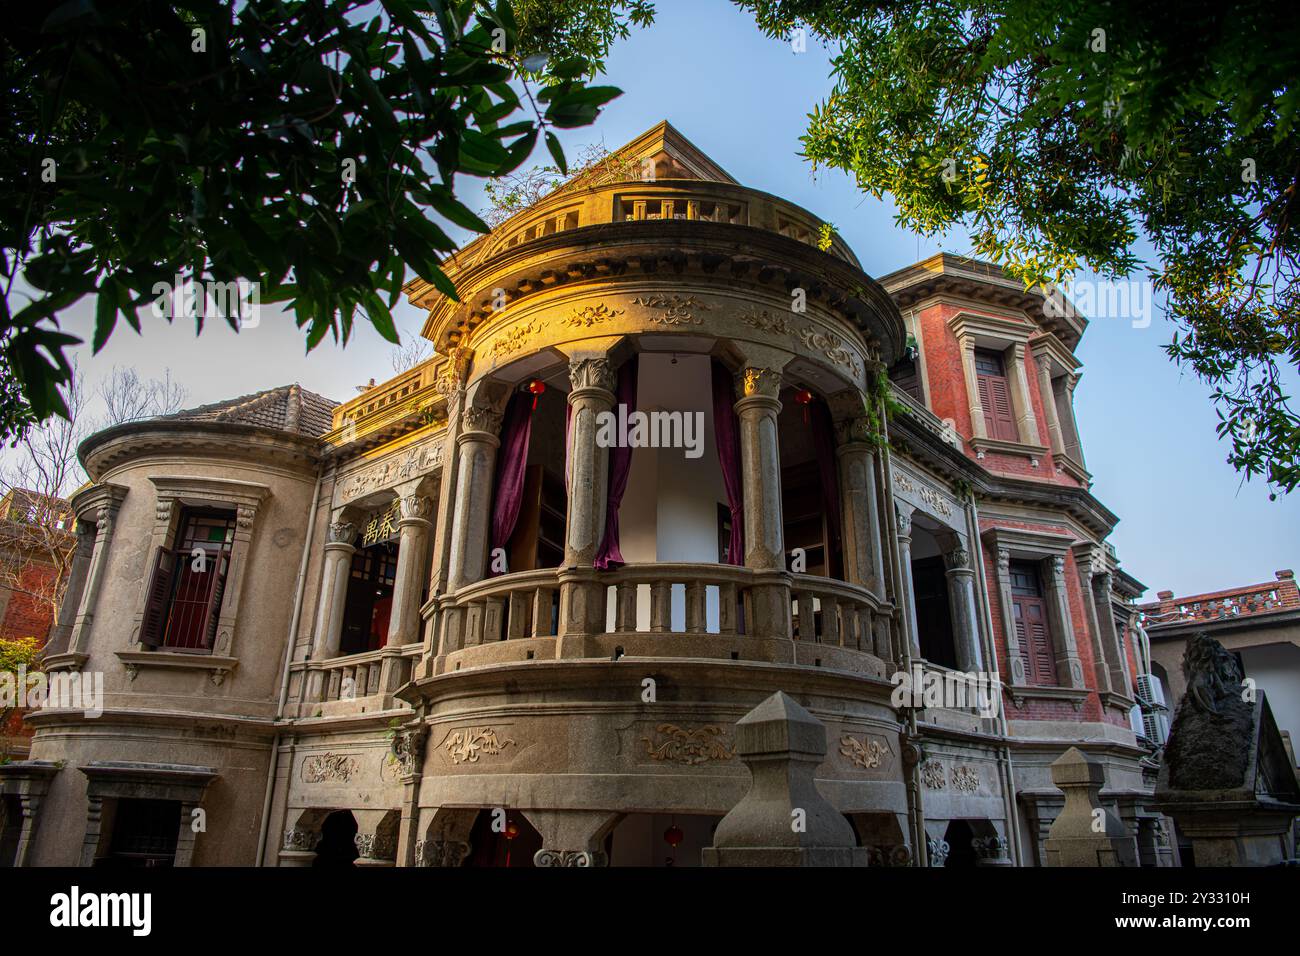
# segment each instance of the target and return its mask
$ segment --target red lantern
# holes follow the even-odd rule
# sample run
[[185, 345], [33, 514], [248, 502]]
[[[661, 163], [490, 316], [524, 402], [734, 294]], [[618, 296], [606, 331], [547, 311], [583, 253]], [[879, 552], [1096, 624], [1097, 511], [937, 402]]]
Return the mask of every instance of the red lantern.
[[682, 843], [684, 836], [683, 831], [673, 823], [664, 833], [663, 837], [666, 843], [674, 849]]
[[507, 840], [512, 840], [518, 836], [519, 828], [515, 821], [511, 820], [508, 823], [504, 834]]
[[809, 408], [810, 404], [813, 400], [814, 396], [810, 390], [804, 388], [796, 391], [794, 397], [795, 401], [803, 406], [803, 417], [805, 425], [810, 424], [810, 417]]
[[527, 391], [533, 395], [532, 409], [536, 410], [539, 397], [545, 392], [546, 386], [544, 382], [538, 379], [532, 379], [527, 386]]

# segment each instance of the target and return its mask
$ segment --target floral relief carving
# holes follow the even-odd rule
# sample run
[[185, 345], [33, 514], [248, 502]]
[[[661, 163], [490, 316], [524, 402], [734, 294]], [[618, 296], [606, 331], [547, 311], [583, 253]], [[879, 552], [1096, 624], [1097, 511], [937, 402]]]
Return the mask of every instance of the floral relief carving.
[[601, 866], [605, 865], [605, 854], [601, 852], [540, 849], [534, 856], [534, 867], [561, 867], [588, 868]]
[[694, 296], [666, 295], [638, 296], [632, 300], [634, 304], [647, 308], [664, 311], [662, 315], [652, 318], [651, 322], [662, 325], [677, 326], [688, 324], [699, 325], [703, 324], [703, 319], [694, 313], [698, 311], [711, 311], [711, 306], [697, 301]]
[[766, 309], [760, 312], [743, 314], [739, 316], [741, 322], [759, 331], [766, 333], [785, 335], [791, 335], [792, 331], [789, 327], [784, 316], [773, 316]]
[[845, 734], [840, 739], [840, 753], [849, 759], [851, 763], [864, 769], [877, 769], [882, 765], [884, 756], [893, 753], [888, 744], [877, 738], [866, 736], [861, 740], [849, 734]]
[[975, 768], [968, 766], [953, 767], [951, 773], [951, 782], [954, 789], [964, 793], [975, 793], [979, 787], [979, 774]]
[[625, 309], [611, 309], [602, 303], [573, 309], [568, 317], [564, 320], [563, 324], [572, 327], [589, 327], [612, 319], [625, 313]]
[[454, 765], [462, 763], [477, 763], [482, 756], [500, 754], [508, 746], [515, 745], [515, 741], [509, 738], [503, 740], [498, 737], [496, 731], [489, 727], [476, 730], [472, 728], [461, 731], [455, 731], [448, 735], [444, 746]]
[[740, 385], [740, 394], [741, 398], [759, 395], [775, 398], [779, 393], [782, 377], [781, 373], [775, 369], [750, 367], [744, 369], [741, 374]]
[[811, 325], [797, 332], [799, 337], [810, 351], [820, 351], [828, 360], [849, 370], [856, 376], [860, 376], [862, 372], [861, 363], [853, 351], [847, 347], [843, 340], [832, 332], [819, 330]]
[[302, 766], [302, 780], [307, 783], [316, 783], [332, 780], [347, 781], [359, 771], [359, 763], [355, 755], [335, 754], [328, 752], [327, 753], [307, 758]]
[[930, 760], [921, 765], [921, 779], [925, 786], [930, 789], [941, 790], [946, 788], [946, 781], [943, 764], [935, 760]]
[[543, 326], [540, 320], [535, 320], [516, 326], [508, 332], [496, 338], [488, 355], [494, 360], [509, 355], [522, 349], [532, 337], [541, 331]]
[[726, 761], [734, 757], [734, 748], [720, 726], [710, 725], [692, 729], [679, 727], [671, 724], [661, 724], [656, 727], [656, 738], [642, 737], [648, 755], [652, 760], [689, 765], [700, 765], [713, 760]]

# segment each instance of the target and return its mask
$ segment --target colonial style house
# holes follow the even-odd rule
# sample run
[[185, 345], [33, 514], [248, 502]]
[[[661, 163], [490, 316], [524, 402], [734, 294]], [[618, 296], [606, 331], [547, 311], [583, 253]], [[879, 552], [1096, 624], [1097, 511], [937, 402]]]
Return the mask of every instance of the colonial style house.
[[34, 714], [33, 760], [0, 770], [13, 860], [30, 865], [698, 865], [717, 822], [745, 793], [750, 775], [734, 751], [735, 721], [779, 689], [826, 724], [830, 749], [817, 781], [877, 865], [1042, 865], [1044, 837], [1064, 801], [1047, 768], [1073, 746], [1105, 768], [1101, 798], [1124, 822], [1144, 865], [1175, 862], [1163, 819], [1150, 808], [1154, 766], [1130, 725], [1135, 671], [1130, 626], [1141, 585], [1121, 570], [1106, 539], [1118, 519], [1094, 497], [1073, 406], [1085, 320], [980, 262], [943, 254], [875, 279], [843, 241], [806, 210], [737, 182], [665, 122], [448, 260], [459, 302], [418, 281], [409, 286], [435, 357], [338, 406], [295, 385], [97, 433], [80, 450], [93, 484], [74, 497], [80, 546], [49, 670], [104, 675], [103, 716], [66, 709]]

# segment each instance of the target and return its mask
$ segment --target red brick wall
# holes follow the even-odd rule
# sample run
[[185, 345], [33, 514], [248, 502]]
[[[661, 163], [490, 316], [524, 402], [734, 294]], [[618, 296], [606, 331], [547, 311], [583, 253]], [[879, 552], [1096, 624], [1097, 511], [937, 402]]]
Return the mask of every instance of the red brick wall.
[[33, 596], [29, 591], [43, 593], [51, 587], [55, 572], [47, 566], [35, 564], [23, 570], [20, 579], [23, 590], [11, 591], [0, 625], [0, 639], [14, 640], [31, 636], [43, 645], [54, 622], [53, 610], [48, 603]]

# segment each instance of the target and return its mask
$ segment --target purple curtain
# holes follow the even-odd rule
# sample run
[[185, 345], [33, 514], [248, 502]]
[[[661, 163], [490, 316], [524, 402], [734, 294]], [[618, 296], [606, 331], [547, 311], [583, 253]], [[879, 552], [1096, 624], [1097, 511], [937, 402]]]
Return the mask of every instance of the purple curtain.
[[505, 548], [515, 528], [521, 506], [532, 419], [532, 396], [517, 392], [511, 397], [504, 416], [496, 472], [496, 488], [492, 522], [492, 549]]
[[727, 562], [734, 565], [742, 565], [744, 561], [743, 514], [743, 486], [741, 476], [737, 423], [734, 407], [734, 380], [732, 374], [720, 363], [715, 360], [712, 364], [712, 392], [715, 438], [719, 461], [731, 516], [731, 531]]
[[[633, 448], [629, 445], [617, 444], [610, 452], [607, 506], [604, 536], [593, 563], [594, 568], [603, 570], [624, 565], [624, 560], [620, 550], [619, 510], [629, 479]], [[634, 355], [619, 368], [616, 389], [616, 415], [618, 405], [626, 406], [629, 414], [636, 409], [637, 393], [638, 356]]]
[[[809, 405], [813, 443], [820, 475], [820, 483], [824, 507], [830, 531], [829, 547], [833, 550], [839, 552], [841, 538], [840, 499], [833, 429], [829, 408], [824, 401], [816, 399]], [[826, 557], [827, 573], [831, 571], [831, 553]]]

